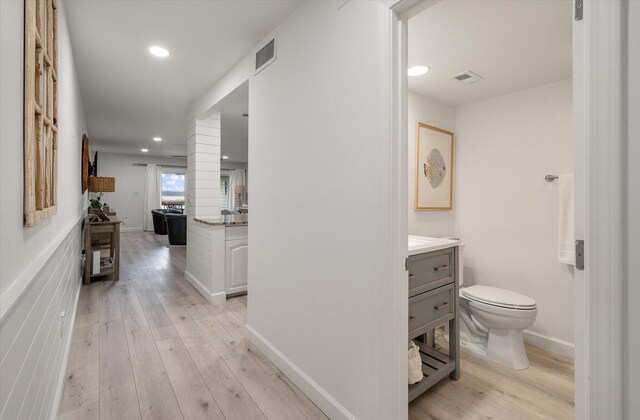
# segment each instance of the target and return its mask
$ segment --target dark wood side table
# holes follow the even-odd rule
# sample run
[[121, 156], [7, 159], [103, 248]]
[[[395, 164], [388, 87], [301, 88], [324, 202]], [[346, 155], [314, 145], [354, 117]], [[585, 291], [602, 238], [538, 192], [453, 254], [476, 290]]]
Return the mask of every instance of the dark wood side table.
[[[92, 277], [107, 275], [112, 274], [114, 281], [119, 281], [120, 239], [120, 219], [115, 216], [110, 216], [111, 221], [92, 221], [89, 217], [85, 219], [85, 259], [84, 284], [89, 284]], [[98, 250], [109, 249], [109, 255], [113, 260], [113, 267], [101, 268], [100, 272], [96, 274], [92, 274], [92, 251]]]

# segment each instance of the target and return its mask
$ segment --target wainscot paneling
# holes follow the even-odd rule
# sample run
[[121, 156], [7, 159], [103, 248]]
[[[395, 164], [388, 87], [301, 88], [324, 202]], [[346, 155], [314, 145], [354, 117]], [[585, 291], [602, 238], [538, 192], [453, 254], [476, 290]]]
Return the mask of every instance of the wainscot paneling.
[[82, 217], [72, 227], [53, 252], [43, 261], [33, 261], [42, 266], [31, 279], [18, 279], [29, 283], [3, 315], [0, 321], [0, 420], [55, 418], [62, 388], [81, 281], [81, 239]]

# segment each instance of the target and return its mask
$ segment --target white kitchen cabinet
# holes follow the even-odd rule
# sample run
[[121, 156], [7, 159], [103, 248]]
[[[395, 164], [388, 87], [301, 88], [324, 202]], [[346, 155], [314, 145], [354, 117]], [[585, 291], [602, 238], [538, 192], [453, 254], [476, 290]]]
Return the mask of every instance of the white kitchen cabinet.
[[248, 263], [248, 238], [241, 239], [233, 239], [225, 241], [226, 249], [225, 255], [226, 259], [225, 270], [225, 291], [227, 295], [246, 292], [248, 281], [247, 267]]

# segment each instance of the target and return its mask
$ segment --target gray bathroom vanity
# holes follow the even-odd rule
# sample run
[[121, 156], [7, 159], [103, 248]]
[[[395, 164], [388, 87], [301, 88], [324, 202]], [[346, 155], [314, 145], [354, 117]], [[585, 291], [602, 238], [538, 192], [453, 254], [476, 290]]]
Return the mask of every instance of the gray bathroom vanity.
[[[409, 340], [413, 340], [419, 347], [424, 377], [420, 382], [409, 386], [408, 395], [410, 402], [447, 375], [457, 381], [460, 376], [460, 362], [458, 303], [458, 259], [459, 241], [440, 238], [409, 236], [409, 251], [407, 261], [409, 292], [409, 309], [408, 313], [409, 331]], [[448, 323], [449, 337], [447, 353], [433, 347], [433, 332], [436, 328]]]

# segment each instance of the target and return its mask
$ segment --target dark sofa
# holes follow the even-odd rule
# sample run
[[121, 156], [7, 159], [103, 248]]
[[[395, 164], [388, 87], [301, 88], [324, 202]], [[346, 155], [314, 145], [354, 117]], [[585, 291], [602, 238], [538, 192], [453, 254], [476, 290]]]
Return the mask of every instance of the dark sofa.
[[160, 234], [164, 235], [168, 233], [166, 223], [166, 214], [182, 214], [183, 212], [182, 210], [172, 209], [155, 209], [151, 211], [153, 220], [154, 230], [155, 234]]
[[186, 245], [187, 235], [187, 216], [183, 214], [166, 213], [166, 222], [168, 234], [168, 240], [171, 245]]

